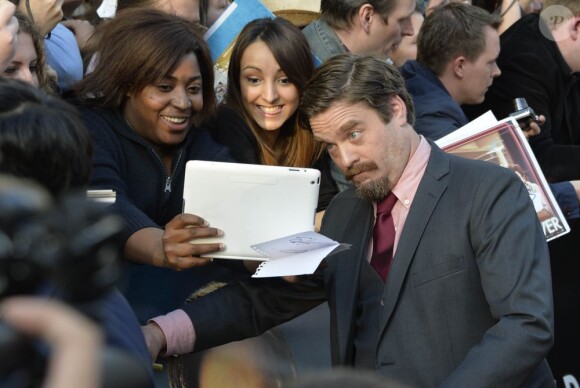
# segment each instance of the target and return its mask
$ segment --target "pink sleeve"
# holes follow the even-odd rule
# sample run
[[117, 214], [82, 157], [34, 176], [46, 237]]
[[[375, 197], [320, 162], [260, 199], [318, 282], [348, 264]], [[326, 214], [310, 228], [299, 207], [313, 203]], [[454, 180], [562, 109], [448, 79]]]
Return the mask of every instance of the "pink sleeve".
[[150, 320], [157, 324], [161, 329], [165, 336], [167, 344], [165, 355], [176, 355], [189, 353], [193, 351], [196, 337], [193, 325], [187, 314], [183, 310], [177, 309], [165, 315], [156, 317]]

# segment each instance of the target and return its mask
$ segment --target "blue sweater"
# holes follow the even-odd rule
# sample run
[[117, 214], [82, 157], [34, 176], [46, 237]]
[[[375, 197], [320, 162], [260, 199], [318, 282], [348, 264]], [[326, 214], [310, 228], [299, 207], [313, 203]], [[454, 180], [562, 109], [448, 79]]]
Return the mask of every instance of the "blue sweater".
[[415, 106], [416, 114], [416, 119], [414, 127], [417, 132], [432, 140], [436, 140], [446, 135], [468, 123], [468, 120], [459, 105], [453, 99], [436, 75], [429, 69], [424, 67], [414, 60], [409, 60], [400, 69], [401, 73], [405, 79], [407, 88], [412, 97]]
[[[118, 111], [80, 107], [86, 125], [93, 136], [95, 151], [91, 184], [91, 188], [110, 189], [116, 191], [116, 202], [111, 209], [121, 215], [125, 222], [124, 242], [134, 233], [143, 228], [151, 227], [162, 228], [176, 215], [182, 212], [182, 198], [186, 160], [233, 161], [228, 149], [214, 142], [205, 129], [192, 128], [182, 145], [176, 148], [172, 175], [168, 176], [161, 159], [155, 151], [154, 146], [131, 129]], [[133, 263], [126, 261], [124, 278], [120, 287], [142, 324], [148, 319], [180, 307], [188, 296], [194, 291], [212, 280], [227, 281], [248, 274], [237, 274], [222, 266], [217, 264], [177, 272], [174, 270]]]

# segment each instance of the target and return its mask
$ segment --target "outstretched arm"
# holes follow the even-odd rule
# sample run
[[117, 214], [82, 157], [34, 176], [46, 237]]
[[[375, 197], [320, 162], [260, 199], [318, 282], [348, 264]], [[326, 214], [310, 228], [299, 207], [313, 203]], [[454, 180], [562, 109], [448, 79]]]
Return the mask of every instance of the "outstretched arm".
[[[165, 355], [164, 349], [167, 348], [167, 355], [179, 354], [207, 349], [227, 343], [259, 335], [271, 328], [294, 318], [312, 309], [326, 300], [326, 294], [321, 280], [307, 279], [297, 283], [289, 283], [279, 278], [254, 279], [225, 286], [185, 305], [182, 310], [176, 310], [163, 317], [160, 325], [152, 321], [142, 329], [153, 360], [159, 355]], [[189, 343], [188, 347], [184, 347], [183, 343]], [[187, 320], [183, 325], [183, 319]]]

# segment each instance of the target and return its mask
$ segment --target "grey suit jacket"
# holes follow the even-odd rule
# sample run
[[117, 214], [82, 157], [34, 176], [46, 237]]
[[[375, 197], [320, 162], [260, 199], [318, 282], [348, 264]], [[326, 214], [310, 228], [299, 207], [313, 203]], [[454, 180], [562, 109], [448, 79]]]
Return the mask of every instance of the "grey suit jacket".
[[[433, 144], [430, 160], [413, 202], [398, 246], [381, 301], [380, 336], [377, 341], [376, 368], [380, 374], [413, 386], [487, 387], [554, 386], [545, 358], [552, 345], [553, 313], [549, 256], [542, 230], [525, 188], [512, 172], [489, 163], [472, 161], [445, 154]], [[333, 364], [353, 364], [358, 284], [361, 265], [366, 258], [374, 220], [373, 203], [358, 198], [353, 190], [348, 190], [335, 197], [324, 217], [322, 232], [335, 240], [352, 244], [352, 249], [326, 258], [327, 266], [319, 278], [312, 277], [295, 286], [276, 279], [232, 285], [212, 294], [185, 308], [194, 324], [197, 335], [196, 350], [258, 334], [313, 307], [327, 298], [331, 313], [331, 340]]]

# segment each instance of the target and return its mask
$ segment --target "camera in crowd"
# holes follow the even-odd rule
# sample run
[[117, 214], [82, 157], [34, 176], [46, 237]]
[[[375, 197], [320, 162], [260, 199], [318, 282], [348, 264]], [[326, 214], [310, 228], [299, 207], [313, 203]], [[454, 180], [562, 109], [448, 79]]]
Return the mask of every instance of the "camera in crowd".
[[514, 111], [509, 116], [515, 119], [522, 130], [527, 131], [531, 129], [529, 125], [533, 122], [538, 123], [539, 118], [538, 117], [532, 108], [528, 106], [526, 99], [521, 97], [513, 99]]
[[[5, 184], [7, 178], [1, 178], [0, 183], [0, 298], [12, 295], [37, 295], [45, 293], [80, 307], [98, 299], [115, 285], [120, 275], [120, 234], [122, 230], [122, 222], [118, 217], [105, 211], [101, 205], [87, 201], [85, 196], [79, 194], [65, 197], [57, 204], [53, 204], [42, 190], [31, 184], [23, 183], [10, 179], [11, 184]], [[52, 289], [46, 293], [47, 287]]]
[[[103, 205], [86, 199], [84, 193], [68, 196], [55, 204], [46, 192], [32, 183], [0, 175], [0, 299], [12, 295], [31, 295], [57, 299], [75, 308], [99, 324], [104, 316], [103, 301], [114, 287], [121, 274], [119, 258], [121, 251], [120, 239], [123, 223], [119, 217], [104, 210]], [[0, 387], [40, 387], [46, 373], [48, 350], [44, 344], [27, 337], [0, 321]], [[127, 374], [135, 369], [135, 361], [125, 353], [113, 348], [104, 348], [103, 353], [103, 387], [141, 387], [131, 380], [142, 381], [143, 373], [139, 370], [132, 376]]]

